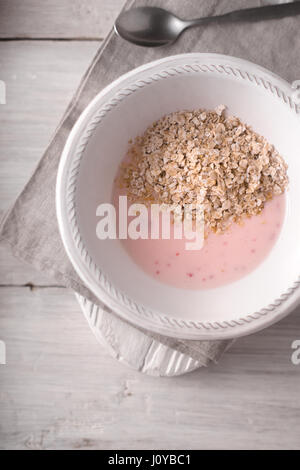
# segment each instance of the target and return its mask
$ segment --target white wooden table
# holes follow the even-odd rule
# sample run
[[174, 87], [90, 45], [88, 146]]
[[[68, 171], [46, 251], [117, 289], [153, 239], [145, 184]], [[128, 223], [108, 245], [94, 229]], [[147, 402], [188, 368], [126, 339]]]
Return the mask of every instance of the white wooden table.
[[[300, 448], [300, 367], [291, 363], [291, 343], [300, 337], [300, 309], [272, 328], [250, 337], [239, 340], [217, 365], [179, 378], [161, 379], [148, 377], [126, 368], [110, 357], [97, 343], [85, 321], [73, 294], [15, 260], [2, 245], [0, 251], [0, 338], [7, 344], [7, 366], [0, 365], [0, 448], [29, 449], [63, 448], [92, 449], [194, 448], [199, 449], [221, 448], [226, 449]], [[123, 0], [0, 0], [0, 79], [7, 83], [7, 104], [0, 107], [0, 216], [7, 209], [22, 188], [36, 165], [80, 79], [123, 4]]]

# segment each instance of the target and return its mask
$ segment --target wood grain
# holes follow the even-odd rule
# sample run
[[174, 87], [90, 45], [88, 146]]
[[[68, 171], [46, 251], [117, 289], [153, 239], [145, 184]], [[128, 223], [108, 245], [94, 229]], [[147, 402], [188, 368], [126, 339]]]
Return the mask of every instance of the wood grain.
[[7, 90], [7, 105], [0, 105], [0, 163], [1, 167], [0, 180], [0, 210], [5, 210], [13, 201], [28, 179], [39, 160], [61, 118], [63, 113], [78, 85], [83, 74], [91, 61], [99, 46], [99, 42], [79, 42], [75, 41], [63, 43], [20, 41], [22, 42], [0, 43], [0, 78], [5, 81]]
[[[37, 41], [33, 42], [23, 41], [4, 43], [0, 41], [0, 79], [5, 81], [7, 88], [7, 105], [0, 105], [0, 218], [13, 202], [28, 180], [41, 157], [72, 96], [75, 92], [82, 76], [100, 45], [100, 42], [81, 42], [77, 41], [58, 43]], [[20, 285], [30, 283], [41, 285], [46, 284], [50, 285], [54, 282], [41, 275], [27, 265], [16, 260], [2, 244], [0, 250], [0, 284], [7, 284]]]
[[[72, 292], [57, 287], [47, 287], [52, 283], [29, 267], [15, 260], [5, 247], [0, 246], [0, 338], [7, 344], [7, 366], [0, 365], [0, 449], [144, 449], [181, 448], [194, 449], [230, 448], [239, 449], [299, 449], [300, 419], [300, 367], [291, 364], [291, 343], [300, 336], [300, 308], [280, 323], [258, 334], [238, 340], [218, 365], [178, 378], [158, 379], [144, 376], [121, 365], [101, 349], [91, 333]], [[54, 39], [59, 41], [16, 41], [0, 42], [0, 79], [7, 82], [8, 104], [0, 107], [0, 215], [8, 207], [26, 182], [45, 148], [99, 43], [80, 40], [105, 36], [123, 4], [123, 0], [23, 0], [0, 0], [0, 38]], [[45, 287], [19, 287], [29, 282]], [[61, 41], [74, 38], [80, 41]]]
[[80, 0], [36, 0], [0, 0], [0, 38], [23, 38], [84, 39], [103, 39], [108, 33], [126, 0], [90, 0], [86, 1]]
[[0, 447], [12, 449], [80, 448], [87, 449], [169, 449], [192, 448], [207, 449], [215, 448], [230, 449], [299, 448], [300, 419], [299, 382], [300, 366], [291, 365], [291, 342], [300, 335], [300, 309], [278, 324], [256, 335], [241, 339], [228, 351], [219, 364], [206, 369], [201, 369], [180, 378], [164, 379], [151, 378], [126, 368], [110, 357], [99, 346], [92, 334], [71, 292], [64, 289], [49, 288], [45, 289], [2, 288], [0, 302], [0, 335], [7, 345], [7, 366], [0, 366]]

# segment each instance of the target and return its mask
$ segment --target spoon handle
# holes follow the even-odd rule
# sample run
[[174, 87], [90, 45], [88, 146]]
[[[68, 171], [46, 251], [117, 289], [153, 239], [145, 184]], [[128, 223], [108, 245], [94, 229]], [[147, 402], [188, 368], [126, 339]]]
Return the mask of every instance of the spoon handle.
[[296, 1], [287, 3], [271, 5], [267, 6], [243, 9], [230, 12], [223, 15], [201, 18], [193, 20], [187, 21], [188, 26], [195, 26], [213, 22], [222, 23], [230, 22], [247, 21], [257, 21], [264, 20], [277, 19], [289, 16], [292, 16], [300, 14], [300, 1]]

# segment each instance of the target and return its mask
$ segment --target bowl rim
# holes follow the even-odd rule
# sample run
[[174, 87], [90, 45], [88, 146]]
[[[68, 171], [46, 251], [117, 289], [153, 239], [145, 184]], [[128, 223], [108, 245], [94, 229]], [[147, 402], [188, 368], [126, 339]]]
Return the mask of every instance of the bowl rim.
[[[76, 226], [75, 234], [71, 228], [69, 216], [76, 220], [75, 205], [74, 198], [72, 207], [67, 209], [66, 196], [66, 188], [70, 170], [68, 166], [70, 158], [70, 151], [75, 141], [79, 139], [79, 133], [87, 124], [88, 120], [99, 108], [98, 103], [113, 91], [120, 92], [122, 84], [143, 72], [151, 71], [158, 67], [169, 64], [168, 69], [182, 74], [181, 68], [188, 67], [193, 70], [192, 66], [207, 67], [207, 71], [232, 73], [242, 79], [253, 81], [259, 86], [263, 86], [287, 104], [298, 114], [299, 106], [293, 100], [293, 88], [288, 82], [265, 68], [246, 60], [222, 54], [206, 53], [188, 53], [170, 56], [144, 64], [121, 76], [108, 85], [98, 93], [83, 111], [77, 120], [68, 137], [62, 153], [57, 175], [56, 192], [56, 210], [59, 229], [65, 250], [77, 274], [93, 294], [124, 319], [141, 328], [147, 329], [163, 335], [185, 339], [201, 340], [230, 339], [250, 334], [267, 327], [284, 317], [300, 302], [300, 276], [287, 291], [282, 294], [269, 305], [256, 312], [245, 315], [231, 321], [204, 323], [186, 320], [181, 320], [169, 317], [160, 312], [154, 312], [137, 303], [115, 288], [99, 268], [92, 267], [94, 271], [98, 269], [97, 279], [91, 274], [91, 266], [93, 262], [86, 251], [84, 261], [81, 255], [85, 248], [81, 239], [76, 247], [74, 237], [80, 238], [79, 230]], [[100, 105], [100, 111], [105, 108], [105, 113], [119, 101], [111, 98], [111, 107]], [[76, 176], [77, 172], [72, 172], [72, 190], [74, 195]], [[78, 158], [78, 168], [83, 149]], [[167, 78], [161, 70], [161, 78]], [[188, 62], [184, 65], [179, 65], [182, 61]], [[148, 82], [144, 80], [144, 86]], [[136, 83], [139, 88], [138, 79]]]

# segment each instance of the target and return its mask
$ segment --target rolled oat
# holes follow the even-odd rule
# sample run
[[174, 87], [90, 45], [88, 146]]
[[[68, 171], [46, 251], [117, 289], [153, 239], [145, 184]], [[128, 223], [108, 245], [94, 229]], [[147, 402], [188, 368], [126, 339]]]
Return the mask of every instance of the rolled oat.
[[288, 183], [287, 165], [274, 147], [267, 142], [265, 138], [256, 133], [248, 126], [235, 117], [225, 115], [225, 106], [221, 105], [214, 111], [203, 110], [175, 112], [163, 117], [148, 127], [142, 136], [136, 138], [129, 148], [127, 162], [122, 166], [121, 181], [131, 202], [178, 204], [183, 208], [185, 204], [196, 204], [200, 201], [203, 205], [206, 228], [218, 233], [224, 232], [233, 222], [240, 222], [242, 217], [255, 215], [261, 212], [267, 200], [284, 191]]

